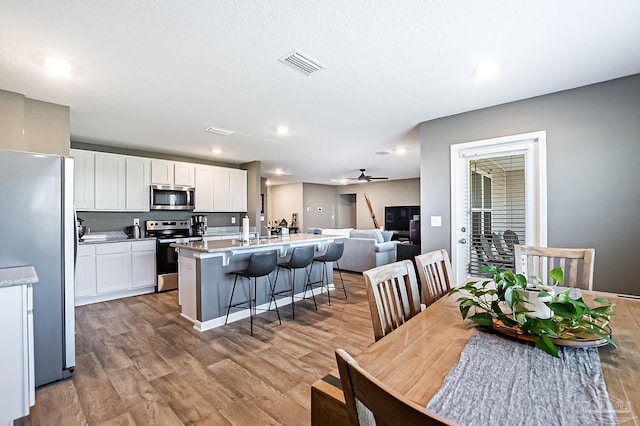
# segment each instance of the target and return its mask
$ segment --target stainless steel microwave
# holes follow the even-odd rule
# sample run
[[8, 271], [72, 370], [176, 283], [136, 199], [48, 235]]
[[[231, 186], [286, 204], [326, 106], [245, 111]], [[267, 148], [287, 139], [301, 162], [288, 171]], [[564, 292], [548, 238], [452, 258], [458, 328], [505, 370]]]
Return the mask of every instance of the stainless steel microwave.
[[193, 187], [183, 186], [159, 185], [151, 185], [150, 196], [150, 210], [193, 210], [195, 201], [195, 190]]

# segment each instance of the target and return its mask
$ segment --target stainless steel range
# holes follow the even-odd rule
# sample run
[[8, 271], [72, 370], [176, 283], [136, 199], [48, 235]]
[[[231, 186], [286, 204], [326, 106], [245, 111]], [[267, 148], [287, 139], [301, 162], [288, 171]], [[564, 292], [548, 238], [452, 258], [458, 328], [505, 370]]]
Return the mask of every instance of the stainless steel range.
[[201, 241], [202, 236], [190, 236], [191, 227], [190, 220], [170, 221], [159, 221], [151, 220], [145, 222], [146, 236], [157, 238], [156, 248], [157, 264], [157, 271], [158, 275], [156, 291], [164, 291], [173, 290], [178, 288], [178, 270], [177, 251], [169, 244], [178, 242]]

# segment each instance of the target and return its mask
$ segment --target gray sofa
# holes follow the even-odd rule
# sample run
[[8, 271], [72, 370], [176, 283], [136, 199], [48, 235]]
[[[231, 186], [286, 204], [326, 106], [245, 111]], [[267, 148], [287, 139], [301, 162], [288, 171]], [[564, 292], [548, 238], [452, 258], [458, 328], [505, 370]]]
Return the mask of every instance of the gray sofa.
[[[342, 257], [338, 262], [339, 268], [343, 270], [355, 272], [362, 272], [375, 267], [385, 265], [396, 261], [396, 249], [397, 241], [384, 241], [386, 236], [388, 240], [391, 235], [378, 230], [353, 230], [348, 231], [349, 237], [344, 239], [344, 253]], [[347, 230], [339, 229], [341, 230], [324, 229], [322, 230], [314, 229], [309, 232], [321, 233], [327, 235], [344, 235]]]

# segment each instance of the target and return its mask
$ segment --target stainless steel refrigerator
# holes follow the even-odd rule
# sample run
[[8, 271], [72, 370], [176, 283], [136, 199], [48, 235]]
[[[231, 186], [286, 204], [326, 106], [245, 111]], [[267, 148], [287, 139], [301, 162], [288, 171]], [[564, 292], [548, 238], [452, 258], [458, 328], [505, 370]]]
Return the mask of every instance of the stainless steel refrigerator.
[[73, 202], [73, 159], [58, 156], [0, 150], [0, 268], [29, 265], [35, 266], [39, 281], [33, 287], [33, 295], [35, 382], [36, 387], [69, 377], [75, 366], [75, 326], [74, 303], [75, 255], [77, 242]]

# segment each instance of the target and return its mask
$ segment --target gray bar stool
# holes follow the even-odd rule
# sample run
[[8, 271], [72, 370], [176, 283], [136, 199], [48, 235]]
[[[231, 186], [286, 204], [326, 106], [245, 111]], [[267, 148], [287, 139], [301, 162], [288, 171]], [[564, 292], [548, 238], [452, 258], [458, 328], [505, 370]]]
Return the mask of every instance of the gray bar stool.
[[[280, 269], [285, 269], [289, 270], [290, 280], [290, 288], [273, 294], [274, 296], [276, 295], [290, 292], [292, 309], [292, 318], [295, 318], [294, 296], [295, 292], [295, 275], [296, 269], [304, 269], [306, 278], [304, 287], [306, 290], [307, 284], [310, 280], [310, 274], [306, 267], [312, 264], [314, 258], [315, 246], [303, 246], [301, 247], [295, 247], [288, 262], [283, 264], [278, 264], [278, 268], [276, 274], [276, 278], [274, 282], [274, 291], [277, 284]], [[317, 311], [317, 304], [312, 291], [313, 302]]]
[[[270, 303], [275, 301], [273, 293], [273, 286], [269, 274], [275, 270], [277, 265], [277, 251], [269, 251], [267, 252], [257, 252], [251, 254], [247, 268], [243, 270], [229, 273], [236, 276], [234, 282], [225, 321], [225, 324], [227, 324], [229, 314], [232, 307], [248, 304], [250, 312], [251, 335], [253, 336], [253, 318], [256, 311], [256, 296], [257, 278], [266, 276], [269, 283], [269, 289]], [[245, 301], [232, 304], [234, 292], [236, 288], [236, 284], [239, 276], [248, 279], [249, 295], [249, 299]], [[276, 312], [281, 325], [281, 320], [276, 303]], [[253, 278], [253, 289], [251, 285], [251, 278]]]
[[[330, 294], [328, 286], [328, 277], [327, 262], [334, 262], [337, 270], [338, 270], [343, 290], [345, 295], [345, 299], [348, 299], [346, 290], [339, 266], [338, 261], [342, 256], [344, 252], [344, 241], [335, 241], [328, 246], [324, 255], [314, 258], [314, 262], [322, 263], [323, 266], [321, 283], [321, 288], [327, 287], [328, 302], [330, 306], [331, 304]], [[312, 285], [319, 282], [312, 283], [309, 283], [309, 287], [313, 290]], [[313, 263], [311, 269], [313, 269]], [[305, 289], [305, 295], [306, 293], [306, 287]]]

